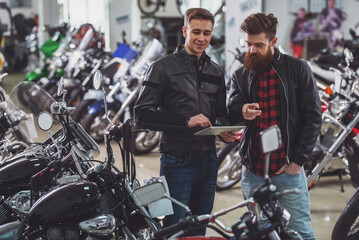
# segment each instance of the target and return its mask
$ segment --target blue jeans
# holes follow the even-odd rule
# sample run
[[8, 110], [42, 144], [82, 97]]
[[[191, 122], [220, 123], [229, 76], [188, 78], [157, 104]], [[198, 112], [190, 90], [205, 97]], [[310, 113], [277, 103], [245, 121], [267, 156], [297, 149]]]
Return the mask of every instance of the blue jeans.
[[[161, 157], [160, 175], [164, 175], [168, 184], [170, 195], [172, 197], [189, 207], [194, 215], [210, 214], [213, 208], [218, 167], [218, 160], [215, 152], [209, 156], [202, 159], [195, 159], [186, 157], [182, 157], [173, 153], [164, 153]], [[182, 217], [186, 216], [186, 210], [172, 202], [174, 214], [166, 216], [164, 220], [164, 226], [169, 226], [178, 222]], [[199, 235], [205, 235], [205, 230], [199, 232]]]
[[[296, 231], [301, 235], [303, 239], [314, 240], [315, 238], [311, 224], [311, 220], [309, 202], [309, 194], [307, 188], [306, 178], [305, 173], [303, 168], [301, 174], [290, 174], [284, 173], [280, 175], [271, 178], [272, 183], [277, 186], [277, 190], [281, 192], [282, 191], [288, 189], [296, 188], [300, 190], [300, 193], [296, 194], [289, 194], [285, 195], [279, 199], [280, 204], [286, 209], [287, 209], [291, 216], [288, 227]], [[264, 183], [263, 177], [256, 175], [248, 170], [244, 165], [242, 168], [242, 174], [241, 186], [244, 199], [248, 199], [252, 195], [254, 191], [259, 185]]]

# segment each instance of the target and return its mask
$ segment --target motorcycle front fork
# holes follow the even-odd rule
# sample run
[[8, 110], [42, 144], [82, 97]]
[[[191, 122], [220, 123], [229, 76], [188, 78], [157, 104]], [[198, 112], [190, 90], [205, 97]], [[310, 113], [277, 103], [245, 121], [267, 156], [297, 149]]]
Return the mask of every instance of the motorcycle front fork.
[[320, 174], [326, 165], [332, 158], [335, 152], [336, 152], [338, 148], [345, 140], [351, 132], [354, 126], [358, 123], [359, 119], [359, 114], [357, 114], [353, 120], [345, 127], [341, 127], [344, 128], [342, 132], [333, 144], [329, 149], [322, 160], [317, 164], [313, 170], [311, 175], [308, 177], [307, 181], [308, 189], [310, 189], [314, 184], [318, 182], [320, 175]]

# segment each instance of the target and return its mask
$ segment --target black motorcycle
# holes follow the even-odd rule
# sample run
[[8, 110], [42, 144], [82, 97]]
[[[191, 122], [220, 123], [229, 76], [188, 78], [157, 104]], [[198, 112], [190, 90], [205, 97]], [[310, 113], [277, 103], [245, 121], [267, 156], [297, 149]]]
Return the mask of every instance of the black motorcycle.
[[[31, 178], [35, 186], [50, 185], [49, 191], [36, 200], [27, 213], [23, 214], [19, 221], [6, 224], [0, 227], [0, 239], [114, 239], [144, 239], [150, 236], [150, 232], [158, 230], [157, 221], [152, 219], [146, 209], [137, 205], [132, 196], [134, 189], [140, 187], [135, 177], [135, 167], [132, 154], [131, 125], [127, 123], [114, 126], [106, 133], [105, 142], [108, 155], [105, 161], [89, 169], [83, 169], [81, 162], [93, 161], [85, 158], [75, 153], [73, 161], [82, 173], [80, 178], [73, 181], [54, 186], [50, 184], [54, 176], [60, 174], [67, 161], [54, 161]], [[119, 142], [122, 150], [123, 171], [118, 170], [114, 165], [115, 160], [110, 143], [112, 141]], [[61, 111], [62, 104], [51, 104], [51, 109]], [[76, 145], [72, 145], [71, 151], [75, 151]], [[84, 136], [73, 136], [77, 139]]]
[[[93, 155], [98, 153], [98, 146], [87, 134], [79, 124], [71, 120], [68, 116], [69, 109], [64, 102], [56, 102], [45, 90], [34, 84], [27, 84], [21, 83], [24, 87], [22, 92], [31, 92], [33, 97], [31, 104], [27, 104], [37, 111], [47, 110], [53, 114], [42, 112], [38, 115], [37, 120], [38, 124], [42, 130], [48, 131], [52, 127], [53, 117], [59, 122], [61, 126], [59, 130], [52, 134], [48, 140], [41, 142], [33, 142], [22, 151], [9, 157], [2, 159], [0, 166], [0, 193], [2, 197], [0, 203], [1, 214], [0, 225], [12, 220], [21, 218], [22, 215], [27, 213], [34, 202], [53, 187], [66, 182], [73, 181], [80, 178], [92, 165], [89, 161], [93, 160]], [[55, 175], [50, 169], [59, 168], [60, 170]], [[16, 87], [12, 96], [17, 96]], [[74, 161], [79, 158], [85, 161]], [[41, 128], [41, 122], [44, 122], [43, 126]], [[49, 169], [49, 171], [42, 171], [45, 169]], [[19, 103], [14, 97], [15, 102]]]

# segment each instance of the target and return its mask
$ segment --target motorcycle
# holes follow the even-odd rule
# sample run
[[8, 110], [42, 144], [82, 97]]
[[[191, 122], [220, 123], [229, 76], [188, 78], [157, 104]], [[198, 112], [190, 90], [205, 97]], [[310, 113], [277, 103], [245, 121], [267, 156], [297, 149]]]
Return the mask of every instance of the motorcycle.
[[[50, 139], [40, 143], [34, 142], [22, 151], [2, 160], [0, 166], [0, 189], [1, 199], [0, 203], [1, 215], [0, 223], [2, 224], [16, 219], [20, 219], [27, 214], [33, 203], [52, 188], [57, 186], [63, 183], [75, 181], [85, 174], [83, 173], [92, 166], [91, 162], [99, 151], [96, 143], [90, 138], [79, 124], [74, 122], [68, 117], [69, 109], [64, 102], [55, 102], [53, 98], [43, 89], [37, 85], [31, 84], [19, 83], [24, 85], [22, 93], [28, 92], [32, 94], [31, 104], [27, 105], [26, 108], [30, 108], [42, 112], [38, 115], [37, 121], [40, 128], [45, 131], [49, 131]], [[62, 124], [62, 128], [54, 127], [52, 131], [58, 130], [52, 135], [49, 130], [52, 129], [53, 117]], [[15, 88], [12, 95], [14, 102], [18, 103], [18, 93]], [[46, 110], [52, 113], [52, 115], [41, 111]], [[45, 137], [40, 134], [38, 140]], [[54, 169], [58, 170], [55, 174]]]
[[[164, 49], [161, 43], [157, 40], [153, 38], [147, 45], [140, 58], [136, 62], [135, 64], [129, 67], [130, 76], [125, 82], [125, 78], [119, 78], [119, 80], [109, 94], [108, 100], [109, 114], [112, 122], [124, 121], [131, 117], [131, 110], [140, 90], [141, 82], [146, 71], [152, 62], [156, 60], [163, 55]], [[104, 129], [107, 129], [111, 126], [105, 121], [102, 120], [106, 118], [105, 114], [104, 101], [100, 100], [92, 104], [88, 109], [88, 111], [81, 122], [85, 130], [89, 133], [91, 137], [98, 141], [102, 140]], [[149, 152], [158, 145], [159, 136], [159, 132], [150, 132], [148, 133], [139, 133], [135, 140], [136, 154], [141, 154]]]
[[[107, 152], [107, 160], [92, 167], [82, 174], [82, 178], [74, 182], [62, 184], [55, 187], [38, 199], [20, 221], [13, 222], [0, 226], [0, 239], [6, 239], [115, 239], [150, 239], [151, 231], [158, 231], [158, 220], [152, 219], [145, 207], [139, 206], [134, 200], [133, 193], [134, 189], [141, 188], [136, 178], [136, 174], [131, 147], [132, 126], [128, 123], [115, 125], [105, 134], [105, 141]], [[118, 170], [114, 165], [115, 160], [111, 146], [111, 141], [118, 142], [122, 148], [123, 171]], [[40, 177], [47, 174], [57, 175], [61, 168], [61, 161], [56, 164], [49, 166], [36, 175]], [[94, 79], [102, 78], [100, 74], [95, 74]], [[77, 162], [86, 161], [86, 159], [78, 159]], [[141, 196], [137, 196], [137, 200], [142, 201]], [[96, 88], [100, 85], [94, 84]]]
[[[108, 86], [105, 87], [109, 88], [113, 84], [119, 81], [119, 78], [126, 74], [129, 66], [129, 62], [131, 62], [138, 52], [125, 44], [119, 44], [119, 45], [115, 52], [112, 54], [114, 58], [109, 57], [108, 55], [91, 53], [94, 51], [90, 51], [90, 56], [85, 58], [85, 60], [89, 66], [89, 74], [83, 74], [83, 80], [72, 92], [69, 99], [68, 103], [76, 107], [76, 111], [72, 113], [72, 118], [76, 121], [80, 122], [83, 118], [87, 111], [89, 106], [93, 104], [96, 101], [103, 99], [103, 95], [102, 91], [98, 91], [94, 90], [90, 80], [91, 78], [97, 70], [100, 70], [109, 81], [105, 82]], [[115, 86], [112, 87], [116, 88]]]
[[[344, 53], [346, 57], [347, 64], [345, 68], [340, 71], [334, 70], [336, 76], [333, 92], [330, 96], [322, 92], [322, 104], [327, 105], [328, 109], [322, 113], [322, 128], [315, 147], [309, 160], [305, 163], [304, 167], [306, 171], [308, 188], [312, 189], [319, 180], [322, 175], [339, 172], [340, 180], [343, 173], [349, 172], [350, 177], [354, 186], [359, 186], [359, 176], [358, 161], [359, 147], [355, 140], [356, 135], [359, 133], [357, 126], [359, 120], [359, 116], [356, 102], [359, 96], [358, 88], [359, 84], [359, 79], [353, 70], [349, 67], [353, 57], [349, 50], [345, 48]], [[342, 191], [344, 191], [342, 182], [341, 180]]]
[[240, 140], [242, 136], [242, 132], [237, 136], [237, 140], [231, 143], [225, 144], [219, 149], [217, 153], [218, 157], [218, 175], [216, 185], [216, 191], [220, 191], [228, 189], [232, 187], [240, 181], [242, 176], [242, 158], [239, 154], [239, 150], [238, 149]]
[[50, 78], [55, 77], [59, 77], [63, 76], [63, 72], [59, 70], [56, 71], [55, 66], [60, 64], [56, 64], [51, 60], [57, 50], [63, 48], [59, 46], [66, 44], [66, 35], [69, 30], [67, 23], [63, 26], [55, 27], [54, 28], [46, 27], [47, 31], [50, 33], [51, 38], [44, 42], [40, 48], [42, 55], [44, 56], [42, 60], [44, 64], [41, 68], [37, 68], [27, 73], [24, 81], [28, 81], [37, 83], [40, 79], [46, 77]]
[[[31, 115], [26, 113], [17, 107], [10, 97], [2, 87], [0, 87], [0, 153], [0, 165], [4, 163], [5, 159], [9, 158], [23, 151], [28, 148], [33, 144], [33, 139], [29, 137], [31, 134], [34, 138], [36, 134], [34, 130], [34, 119]], [[8, 73], [3, 73], [5, 74], [0, 75], [0, 83], [7, 74]]]

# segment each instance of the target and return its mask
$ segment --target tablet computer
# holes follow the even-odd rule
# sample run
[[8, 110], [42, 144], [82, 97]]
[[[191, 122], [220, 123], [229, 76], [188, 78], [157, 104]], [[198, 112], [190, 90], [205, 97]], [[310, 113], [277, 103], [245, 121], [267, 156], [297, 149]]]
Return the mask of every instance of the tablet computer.
[[220, 133], [224, 132], [237, 131], [246, 127], [247, 126], [213, 126], [209, 127], [194, 133], [194, 135], [200, 136], [205, 135], [220, 135]]

